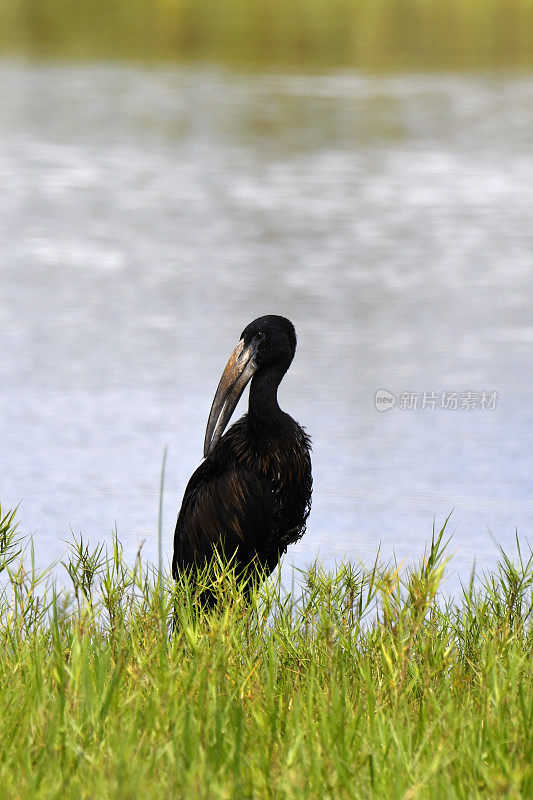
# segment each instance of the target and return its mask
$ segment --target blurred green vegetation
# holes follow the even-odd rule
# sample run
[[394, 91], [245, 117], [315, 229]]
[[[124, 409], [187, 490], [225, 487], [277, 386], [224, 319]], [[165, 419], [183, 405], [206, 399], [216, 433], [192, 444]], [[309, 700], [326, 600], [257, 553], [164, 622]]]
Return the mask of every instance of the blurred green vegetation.
[[180, 60], [207, 59], [237, 64], [353, 67], [371, 69], [448, 69], [527, 68], [533, 66], [533, 0], [83, 0], [2, 0], [0, 7], [0, 53], [44, 57]]

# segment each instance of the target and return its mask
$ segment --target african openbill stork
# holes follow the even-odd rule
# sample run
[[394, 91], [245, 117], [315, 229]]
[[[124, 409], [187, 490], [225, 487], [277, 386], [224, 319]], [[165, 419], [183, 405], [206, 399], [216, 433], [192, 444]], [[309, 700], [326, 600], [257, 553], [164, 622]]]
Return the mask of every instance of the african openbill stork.
[[[245, 582], [252, 577], [270, 574], [289, 545], [304, 534], [311, 503], [312, 481], [309, 437], [300, 425], [279, 407], [277, 399], [278, 386], [293, 360], [296, 346], [296, 334], [293, 324], [283, 316], [267, 315], [254, 320], [244, 330], [223, 372], [211, 408], [204, 441], [204, 460], [189, 480], [176, 524], [172, 570], [176, 579], [181, 572], [208, 565], [216, 550], [236, 568], [236, 574]], [[251, 379], [248, 412], [222, 436], [238, 400]], [[213, 595], [204, 593], [204, 600], [209, 606], [214, 603]]]

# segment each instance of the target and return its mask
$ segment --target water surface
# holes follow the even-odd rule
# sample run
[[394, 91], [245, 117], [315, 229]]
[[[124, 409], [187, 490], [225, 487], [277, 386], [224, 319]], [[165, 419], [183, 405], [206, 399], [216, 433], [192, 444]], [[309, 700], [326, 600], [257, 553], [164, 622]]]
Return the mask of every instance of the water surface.
[[[62, 555], [70, 527], [94, 542], [108, 540], [115, 520], [129, 559], [143, 540], [146, 557], [155, 560], [159, 470], [163, 448], [169, 446], [164, 503], [165, 556], [170, 558], [173, 527], [186, 480], [200, 461], [205, 422], [221, 370], [243, 327], [258, 314], [277, 313], [291, 317], [300, 336], [296, 359], [280, 390], [281, 405], [307, 427], [314, 440], [315, 493], [307, 534], [285, 559], [301, 567], [318, 555], [327, 565], [344, 556], [373, 560], [380, 542], [383, 557], [416, 558], [432, 530], [453, 508], [455, 566], [465, 575], [473, 562], [489, 566], [497, 554], [496, 541], [512, 550], [515, 530], [531, 539], [533, 443], [532, 374], [533, 322], [533, 77], [414, 75], [372, 77], [356, 74], [241, 74], [208, 67], [150, 69], [112, 65], [46, 66], [4, 61], [0, 63], [2, 102], [0, 114], [0, 499], [6, 508], [19, 502], [22, 530], [33, 532], [40, 565]], [[496, 409], [440, 409], [441, 392], [472, 392], [478, 406], [483, 392], [498, 392]], [[401, 409], [401, 392], [427, 394], [425, 409]], [[397, 406], [382, 414], [375, 409], [376, 390], [394, 392]]]

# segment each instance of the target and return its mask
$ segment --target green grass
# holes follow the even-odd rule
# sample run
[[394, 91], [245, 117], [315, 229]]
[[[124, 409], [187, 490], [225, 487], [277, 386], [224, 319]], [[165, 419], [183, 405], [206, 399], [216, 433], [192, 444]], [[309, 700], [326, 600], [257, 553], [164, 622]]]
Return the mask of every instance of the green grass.
[[424, 557], [412, 569], [344, 564], [329, 574], [316, 565], [301, 574], [301, 586], [291, 595], [273, 581], [267, 581], [247, 606], [240, 596], [228, 566], [216, 565], [213, 581], [222, 598], [218, 612], [207, 616], [195, 604], [195, 586], [184, 579], [178, 587], [138, 559], [133, 567], [125, 564], [116, 536], [110, 553], [73, 541], [62, 573], [69, 589], [55, 587], [50, 574], [31, 568], [31, 545], [24, 556], [12, 514], [0, 514], [1, 647], [0, 674], [0, 798], [40, 798], [277, 798], [531, 798], [533, 794], [533, 636], [531, 627], [533, 559], [519, 550], [514, 563], [503, 553], [497, 570], [473, 580], [452, 603], [439, 594], [445, 568], [444, 531], [435, 536]]
[[533, 64], [533, 0], [104, 0], [2, 0], [0, 7], [0, 52], [73, 58], [206, 59], [234, 64], [263, 65], [329, 66], [371, 69], [443, 69], [531, 68]]

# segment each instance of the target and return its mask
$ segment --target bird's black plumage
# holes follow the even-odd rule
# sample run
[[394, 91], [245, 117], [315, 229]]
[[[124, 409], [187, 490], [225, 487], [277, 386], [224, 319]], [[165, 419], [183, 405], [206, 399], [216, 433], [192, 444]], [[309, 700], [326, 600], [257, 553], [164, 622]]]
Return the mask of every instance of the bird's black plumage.
[[[296, 335], [292, 322], [282, 317], [269, 315], [257, 319], [246, 327], [221, 379], [208, 422], [205, 448], [206, 458], [193, 474], [186, 488], [175, 531], [173, 566], [174, 577], [195, 566], [201, 567], [210, 561], [216, 549], [228, 559], [233, 559], [239, 574], [248, 574], [251, 564], [269, 575], [288, 546], [303, 536], [311, 502], [312, 481], [309, 437], [300, 425], [280, 409], [277, 400], [277, 389], [293, 358], [296, 346]], [[221, 437], [222, 432], [244, 388], [251, 376], [248, 412]]]

